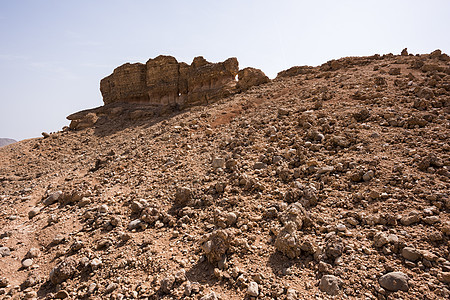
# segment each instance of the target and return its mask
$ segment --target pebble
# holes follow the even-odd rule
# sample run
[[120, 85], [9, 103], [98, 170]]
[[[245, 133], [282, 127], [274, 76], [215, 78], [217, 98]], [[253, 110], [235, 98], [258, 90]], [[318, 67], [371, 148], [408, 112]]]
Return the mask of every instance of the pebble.
[[225, 166], [225, 159], [220, 157], [215, 157], [214, 159], [213, 157], [212, 164], [213, 168], [222, 168], [222, 170]]
[[401, 272], [390, 272], [380, 277], [379, 282], [380, 286], [387, 290], [395, 292], [400, 290], [406, 292], [409, 288], [407, 275]]
[[0, 288], [4, 288], [8, 286], [9, 282], [7, 278], [5, 277], [0, 277]]
[[342, 232], [346, 231], [347, 228], [346, 227], [344, 224], [337, 224], [336, 227], [337, 230]]
[[56, 202], [61, 198], [63, 194], [62, 191], [56, 191], [48, 196], [47, 198], [43, 200], [43, 204], [47, 206], [52, 204]]
[[22, 267], [24, 268], [28, 268], [32, 266], [33, 262], [34, 261], [30, 258], [28, 258], [22, 261]]
[[424, 218], [423, 217], [423, 221], [427, 224], [431, 225], [436, 223], [440, 221], [439, 217], [437, 216], [429, 216]]
[[10, 249], [7, 247], [0, 247], [0, 255], [1, 257], [10, 256], [11, 254]]
[[412, 247], [406, 247], [402, 249], [402, 256], [406, 259], [410, 261], [416, 261], [421, 257], [421, 253], [416, 249]]
[[68, 292], [64, 290], [61, 290], [57, 292], [54, 297], [56, 299], [64, 299], [69, 297], [69, 293]]
[[112, 282], [110, 283], [109, 283], [105, 290], [105, 294], [108, 294], [112, 292], [118, 288], [118, 284], [113, 282]]
[[375, 175], [373, 170], [371, 170], [367, 171], [365, 174], [364, 172], [363, 179], [363, 180], [367, 182], [368, 181], [369, 181], [374, 178], [374, 174]]
[[109, 207], [105, 204], [101, 205], [98, 209], [99, 213], [107, 213], [109, 209]]
[[39, 215], [40, 210], [41, 209], [37, 207], [33, 207], [28, 213], [29, 220], [30, 219], [31, 219], [37, 215], [38, 213]]
[[321, 279], [319, 285], [319, 289], [324, 292], [330, 295], [336, 295], [339, 293], [340, 285], [342, 284], [342, 280], [339, 278], [333, 275], [324, 275]]
[[249, 296], [256, 297], [259, 295], [259, 289], [258, 285], [255, 281], [251, 281], [248, 286], [247, 291], [247, 293]]
[[128, 229], [131, 230], [139, 228], [141, 223], [143, 222], [139, 219], [136, 219], [132, 221], [128, 224]]
[[299, 299], [297, 291], [294, 289], [291, 288], [287, 290], [286, 296], [286, 300], [295, 300]]
[[25, 256], [25, 258], [32, 258], [39, 257], [40, 255], [40, 250], [37, 248], [30, 248]]
[[170, 294], [173, 286], [175, 282], [175, 278], [172, 276], [168, 276], [161, 280], [160, 285], [161, 290], [163, 293]]
[[442, 282], [446, 283], [450, 283], [450, 272], [439, 272], [437, 276], [438, 280], [440, 280]]
[[29, 291], [25, 293], [24, 298], [25, 299], [37, 299], [37, 292], [35, 291]]
[[377, 247], [381, 247], [385, 245], [390, 243], [394, 243], [398, 242], [398, 236], [397, 236], [393, 234], [389, 234], [385, 232], [378, 232], [374, 237], [374, 246]]
[[257, 162], [253, 165], [253, 169], [257, 170], [262, 169], [263, 169], [267, 168], [267, 164], [266, 164], [262, 162]]
[[92, 268], [94, 270], [98, 268], [102, 265], [102, 261], [100, 259], [96, 258], [95, 258], [91, 260], [90, 265]]
[[411, 225], [420, 221], [420, 215], [415, 213], [411, 213], [410, 215], [402, 217], [400, 220], [400, 221], [403, 225], [407, 226]]

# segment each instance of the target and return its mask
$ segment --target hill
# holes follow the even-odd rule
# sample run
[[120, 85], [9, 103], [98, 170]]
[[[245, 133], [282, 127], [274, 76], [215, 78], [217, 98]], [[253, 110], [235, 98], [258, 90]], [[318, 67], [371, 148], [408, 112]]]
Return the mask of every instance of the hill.
[[17, 141], [13, 139], [7, 138], [0, 138], [0, 147], [1, 147], [14, 143], [18, 142]]
[[[359, 299], [440, 299], [449, 298], [450, 266], [449, 238], [450, 232], [449, 136], [450, 72], [449, 57], [438, 50], [430, 54], [412, 55], [403, 50], [402, 55], [375, 55], [368, 57], [349, 57], [331, 61], [317, 67], [301, 66], [280, 72], [275, 80], [254, 83], [242, 90], [230, 79], [238, 70], [234, 66], [228, 74], [216, 65], [204, 67], [225, 76], [208, 75], [218, 81], [192, 76], [148, 83], [148, 64], [136, 67], [138, 76], [137, 84], [125, 84], [132, 77], [108, 77], [110, 88], [122, 81], [131, 101], [119, 100], [123, 90], [108, 90], [108, 99], [102, 107], [70, 115], [71, 127], [43, 138], [27, 140], [0, 149], [0, 293], [3, 297], [93, 299], [316, 299], [336, 295], [340, 298]], [[190, 80], [201, 84], [185, 90], [187, 97], [178, 99], [180, 83]], [[149, 92], [158, 99], [177, 99], [153, 104]], [[175, 93], [167, 87], [167, 82], [177, 82]]]

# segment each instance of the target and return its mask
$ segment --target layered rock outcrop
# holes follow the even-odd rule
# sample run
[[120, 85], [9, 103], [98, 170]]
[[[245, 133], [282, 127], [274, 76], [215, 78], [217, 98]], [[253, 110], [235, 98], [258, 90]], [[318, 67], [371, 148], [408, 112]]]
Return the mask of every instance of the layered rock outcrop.
[[161, 56], [148, 60], [146, 64], [137, 63], [133, 64], [127, 63], [115, 69], [113, 73], [101, 81], [100, 88], [105, 104], [121, 102], [177, 106], [182, 107], [207, 103], [230, 95], [239, 91], [248, 89], [250, 86], [268, 82], [269, 80], [262, 71], [251, 68], [243, 69], [244, 73], [239, 75], [239, 82], [244, 83], [240, 86], [235, 78], [239, 71], [239, 66], [236, 58], [231, 58], [219, 63], [212, 63], [201, 57], [195, 57], [191, 65], [177, 61], [173, 56]]
[[114, 119], [126, 114], [128, 119], [135, 120], [160, 115], [173, 110], [198, 105], [207, 104], [236, 93], [243, 92], [254, 86], [269, 82], [270, 80], [261, 70], [253, 68], [246, 68], [239, 71], [239, 64], [237, 59], [233, 57], [218, 63], [212, 63], [201, 57], [196, 57], [190, 65], [183, 62], [179, 62], [172, 56], [161, 55], [149, 60], [145, 64], [139, 63], [127, 63], [116, 68], [112, 74], [101, 80], [100, 88], [105, 106], [74, 113], [67, 117], [71, 122], [69, 128], [75, 130], [79, 130], [94, 126], [105, 118]]

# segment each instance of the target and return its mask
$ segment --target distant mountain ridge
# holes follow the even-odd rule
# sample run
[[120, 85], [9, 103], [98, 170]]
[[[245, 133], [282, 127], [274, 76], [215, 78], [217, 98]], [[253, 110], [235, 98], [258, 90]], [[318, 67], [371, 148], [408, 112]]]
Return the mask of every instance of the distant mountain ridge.
[[1, 147], [14, 143], [18, 142], [17, 141], [13, 139], [7, 138], [0, 138], [0, 147]]

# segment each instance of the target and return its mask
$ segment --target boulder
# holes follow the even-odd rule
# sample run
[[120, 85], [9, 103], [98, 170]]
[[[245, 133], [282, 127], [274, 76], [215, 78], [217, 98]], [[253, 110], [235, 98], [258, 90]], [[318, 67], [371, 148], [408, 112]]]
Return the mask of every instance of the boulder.
[[319, 289], [324, 292], [330, 295], [336, 295], [339, 293], [340, 285], [342, 285], [342, 280], [339, 278], [335, 276], [331, 275], [324, 275], [321, 279], [319, 285]]
[[214, 264], [221, 260], [229, 249], [233, 239], [233, 234], [229, 231], [220, 229], [204, 236], [201, 240], [201, 247], [205, 254], [209, 262]]
[[85, 114], [78, 119], [72, 119], [69, 128], [75, 130], [79, 130], [91, 127], [95, 125], [98, 120], [98, 116], [94, 113], [93, 112]]
[[260, 85], [269, 82], [270, 80], [261, 70], [249, 67], [244, 69], [243, 69], [238, 72], [238, 80], [239, 80], [237, 85], [239, 90], [241, 91], [245, 91], [249, 89], [250, 87]]
[[390, 272], [380, 277], [379, 282], [380, 286], [389, 291], [391, 291], [395, 292], [400, 290], [406, 292], [409, 288], [407, 275], [401, 272]]
[[50, 280], [54, 285], [59, 284], [65, 281], [73, 276], [77, 271], [77, 267], [78, 263], [72, 258], [67, 258], [60, 263], [51, 270], [50, 275]]

